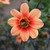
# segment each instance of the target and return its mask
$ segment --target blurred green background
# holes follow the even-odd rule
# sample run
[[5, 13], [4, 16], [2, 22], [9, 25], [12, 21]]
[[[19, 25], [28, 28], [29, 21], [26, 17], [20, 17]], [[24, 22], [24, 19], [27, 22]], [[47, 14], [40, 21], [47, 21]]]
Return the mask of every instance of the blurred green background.
[[[20, 7], [21, 4], [25, 2], [28, 3], [28, 1], [26, 0], [14, 0], [16, 1], [12, 0], [14, 1], [10, 0], [11, 5], [10, 3], [10, 5], [6, 5], [2, 3], [0, 3], [0, 50], [18, 50], [20, 45], [21, 44], [16, 41], [16, 37], [11, 35], [10, 33], [11, 27], [9, 26], [7, 21], [9, 21], [7, 20], [13, 16], [10, 14], [11, 9], [15, 9], [14, 8], [20, 11], [19, 7]], [[39, 3], [38, 9], [40, 9], [42, 14], [41, 15], [40, 19], [44, 22], [44, 28], [43, 26], [40, 30], [39, 28], [39, 35], [36, 39], [32, 39], [30, 38], [27, 42], [23, 42], [22, 45], [22, 50], [24, 49], [25, 50], [47, 50], [45, 49], [50, 50], [50, 0], [41, 0], [40, 5]], [[39, 0], [30, 0], [29, 4], [30, 10], [30, 11], [35, 8], [36, 8], [37, 3], [38, 5]], [[48, 34], [49, 35], [44, 35], [45, 33], [46, 31]], [[41, 33], [44, 32], [44, 34]]]

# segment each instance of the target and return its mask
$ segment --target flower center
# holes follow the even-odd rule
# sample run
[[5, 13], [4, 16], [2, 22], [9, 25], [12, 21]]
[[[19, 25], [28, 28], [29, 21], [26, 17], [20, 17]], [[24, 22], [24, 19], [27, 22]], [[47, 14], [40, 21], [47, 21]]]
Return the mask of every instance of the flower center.
[[20, 26], [23, 28], [27, 28], [29, 25], [29, 21], [27, 17], [22, 17], [19, 21]]

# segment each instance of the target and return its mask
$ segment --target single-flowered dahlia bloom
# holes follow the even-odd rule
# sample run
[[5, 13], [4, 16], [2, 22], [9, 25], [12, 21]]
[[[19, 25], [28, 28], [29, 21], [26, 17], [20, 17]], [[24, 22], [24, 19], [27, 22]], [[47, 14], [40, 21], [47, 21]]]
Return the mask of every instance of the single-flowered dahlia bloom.
[[38, 36], [38, 29], [42, 27], [43, 27], [44, 23], [42, 22], [43, 21], [38, 18], [41, 16], [41, 11], [38, 9], [33, 9], [29, 14], [29, 6], [25, 3], [23, 3], [20, 8], [20, 12], [14, 9], [11, 10], [11, 15], [13, 16], [15, 17], [13, 17], [8, 20], [8, 24], [14, 28], [11, 29], [11, 33], [13, 36], [20, 35], [23, 41], [27, 41], [29, 38], [29, 36], [34, 39], [35, 38]]
[[5, 4], [10, 4], [10, 1], [8, 0], [0, 0], [0, 2], [4, 3]]
[[19, 44], [22, 40], [20, 35], [18, 35], [16, 39], [18, 43], [19, 41]]
[[48, 34], [48, 32], [42, 32], [42, 35], [47, 36]]

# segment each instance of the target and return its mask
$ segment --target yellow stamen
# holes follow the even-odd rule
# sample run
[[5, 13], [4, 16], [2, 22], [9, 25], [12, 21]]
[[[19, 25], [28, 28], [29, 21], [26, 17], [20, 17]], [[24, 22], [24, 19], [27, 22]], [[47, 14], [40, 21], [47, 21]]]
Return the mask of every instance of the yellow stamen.
[[21, 19], [20, 17], [19, 24], [22, 28], [27, 28], [29, 25], [29, 21], [27, 17], [22, 17]]

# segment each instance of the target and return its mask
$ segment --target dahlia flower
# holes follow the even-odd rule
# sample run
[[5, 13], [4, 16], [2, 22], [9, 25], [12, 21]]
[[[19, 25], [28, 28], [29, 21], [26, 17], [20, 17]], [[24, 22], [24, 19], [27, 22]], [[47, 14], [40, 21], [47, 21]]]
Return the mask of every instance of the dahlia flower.
[[4, 3], [5, 4], [10, 4], [9, 0], [0, 0], [0, 2]]
[[42, 32], [42, 35], [47, 36], [48, 34], [48, 32]]
[[18, 35], [16, 39], [18, 41], [16, 42], [21, 42], [22, 40], [20, 35]]
[[13, 36], [20, 35], [22, 40], [25, 41], [27, 41], [29, 38], [29, 36], [34, 39], [35, 38], [38, 36], [38, 29], [42, 27], [43, 27], [44, 24], [41, 19], [38, 18], [41, 16], [41, 11], [38, 9], [33, 9], [29, 14], [29, 6], [25, 3], [23, 3], [20, 8], [20, 12], [15, 9], [12, 9], [11, 12], [10, 12], [12, 16], [15, 16], [13, 17], [8, 20], [8, 23], [11, 27], [12, 25], [11, 33]]

